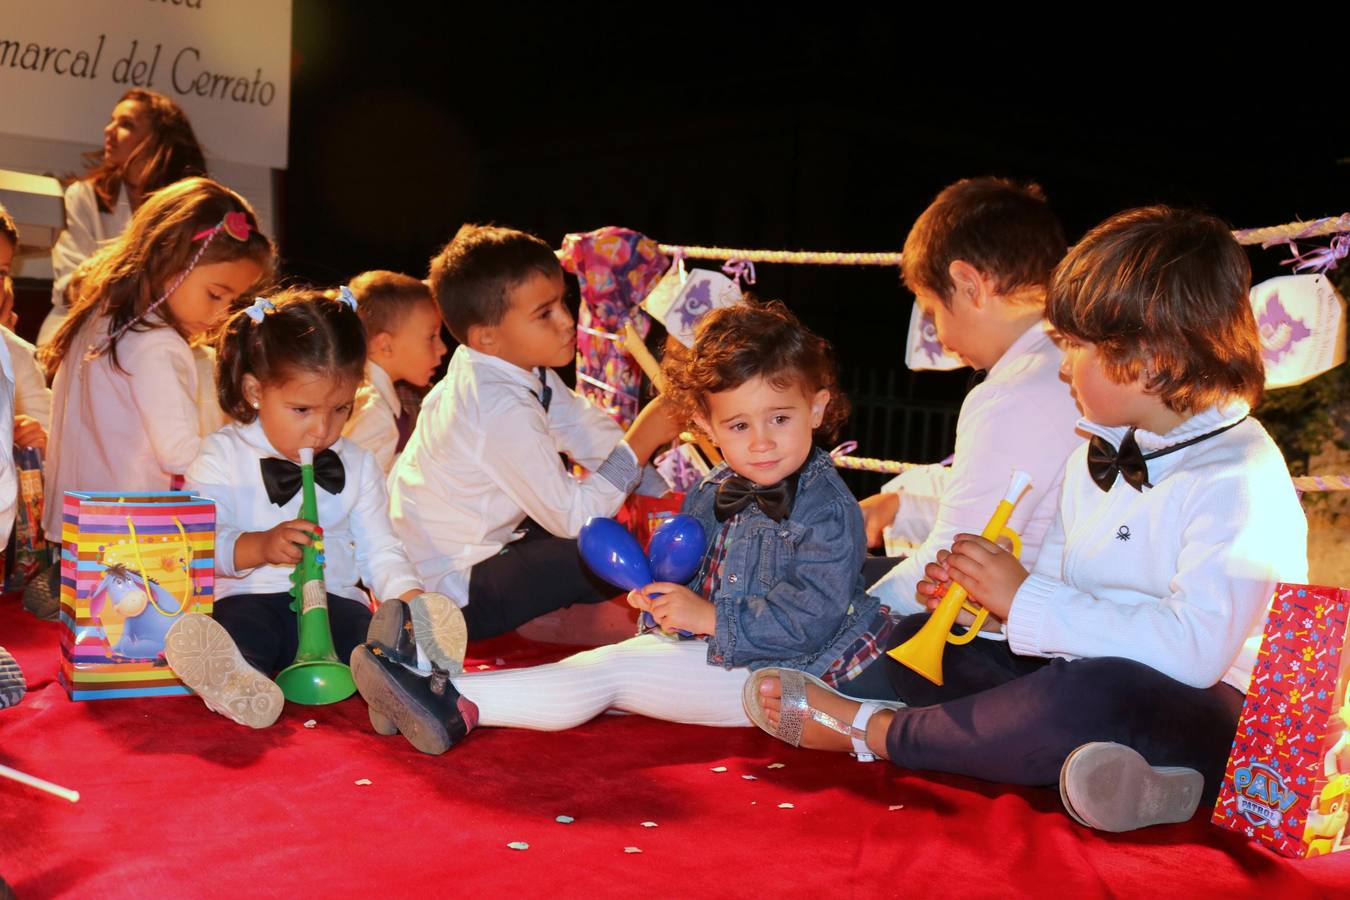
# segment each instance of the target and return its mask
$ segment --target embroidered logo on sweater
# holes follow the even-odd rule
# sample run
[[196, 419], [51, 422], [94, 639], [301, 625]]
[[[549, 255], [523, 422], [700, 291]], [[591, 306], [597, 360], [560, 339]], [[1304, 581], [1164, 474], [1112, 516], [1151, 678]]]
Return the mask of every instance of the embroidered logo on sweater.
[[1124, 541], [1129, 541], [1132, 535], [1128, 526], [1123, 525], [1118, 528], [1115, 536], [1117, 540]]

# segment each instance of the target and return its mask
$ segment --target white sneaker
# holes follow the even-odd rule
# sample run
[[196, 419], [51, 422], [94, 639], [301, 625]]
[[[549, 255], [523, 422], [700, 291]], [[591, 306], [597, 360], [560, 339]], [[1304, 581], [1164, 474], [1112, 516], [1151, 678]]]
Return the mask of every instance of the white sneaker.
[[238, 723], [254, 728], [264, 728], [273, 724], [283, 710], [284, 700], [281, 690], [273, 681], [251, 666], [243, 657], [226, 629], [209, 616], [199, 613], [188, 613], [172, 626], [165, 638], [165, 656], [169, 666], [185, 685], [200, 697], [208, 708]]
[[1197, 812], [1205, 782], [1200, 772], [1186, 767], [1151, 767], [1141, 754], [1126, 745], [1107, 742], [1093, 742], [1079, 747], [1069, 755], [1061, 769], [1060, 784], [1061, 798], [1068, 814], [1081, 824], [1101, 831], [1122, 832], [1158, 824], [1186, 822]]

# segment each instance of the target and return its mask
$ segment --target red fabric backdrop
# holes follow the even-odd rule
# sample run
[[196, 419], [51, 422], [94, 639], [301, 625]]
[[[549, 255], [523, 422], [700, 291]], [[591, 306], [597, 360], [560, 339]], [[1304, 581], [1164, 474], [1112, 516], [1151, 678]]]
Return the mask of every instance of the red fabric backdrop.
[[[0, 872], [21, 898], [80, 894], [85, 897], [330, 895], [364, 890], [454, 896], [473, 894], [740, 897], [784, 892], [838, 896], [1155, 896], [1299, 898], [1350, 894], [1350, 853], [1303, 862], [1286, 861], [1198, 818], [1189, 823], [1116, 836], [1090, 832], [1067, 819], [1051, 791], [1007, 788], [956, 777], [932, 776], [787, 747], [753, 729], [713, 729], [609, 715], [565, 734], [483, 729], [442, 757], [422, 756], [401, 739], [375, 736], [359, 697], [325, 708], [288, 707], [276, 727], [256, 732], [236, 726], [187, 697], [70, 703], [57, 681], [57, 627], [28, 618], [12, 597], [0, 599], [0, 642], [14, 653], [28, 676], [30, 692], [18, 707], [0, 711], [0, 762], [81, 791], [76, 805], [0, 779]], [[512, 638], [472, 647], [480, 660], [514, 663], [555, 658], [559, 651]]]

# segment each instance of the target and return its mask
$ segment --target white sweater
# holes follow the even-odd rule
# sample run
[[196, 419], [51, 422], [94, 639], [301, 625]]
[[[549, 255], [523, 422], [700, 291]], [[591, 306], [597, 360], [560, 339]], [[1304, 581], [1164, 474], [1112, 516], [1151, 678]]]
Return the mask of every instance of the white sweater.
[[[1035, 567], [1017, 593], [1005, 628], [1011, 650], [1019, 654], [1070, 658], [1121, 657], [1136, 660], [1188, 685], [1205, 689], [1220, 681], [1246, 692], [1276, 581], [1299, 583], [1307, 581], [1307, 526], [1282, 455], [1259, 423], [1250, 418], [1228, 431], [1147, 463], [1152, 487], [1139, 492], [1120, 479], [1105, 493], [1088, 476], [1086, 444], [1068, 459], [1057, 521], [1046, 539]], [[1138, 430], [1135, 436], [1144, 454], [1208, 433], [1247, 416], [1248, 404], [1240, 401], [1199, 413], [1165, 436]], [[1079, 426], [1118, 445], [1127, 429], [1105, 427], [1084, 421]]]

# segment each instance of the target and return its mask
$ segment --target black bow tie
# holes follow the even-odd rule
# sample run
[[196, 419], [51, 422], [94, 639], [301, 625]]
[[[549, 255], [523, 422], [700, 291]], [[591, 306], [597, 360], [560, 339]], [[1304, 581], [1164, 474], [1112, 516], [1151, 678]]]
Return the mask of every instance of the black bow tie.
[[799, 471], [772, 485], [761, 486], [739, 475], [733, 475], [719, 485], [716, 492], [714, 512], [717, 520], [723, 522], [740, 512], [752, 503], [757, 504], [763, 513], [775, 521], [780, 521], [790, 513], [800, 475]]
[[1135, 437], [1135, 428], [1130, 428], [1122, 439], [1119, 449], [1115, 448], [1102, 436], [1094, 436], [1090, 442], [1087, 461], [1090, 476], [1102, 491], [1110, 491], [1119, 475], [1137, 491], [1153, 486], [1149, 481], [1147, 461], [1163, 456], [1213, 437], [1238, 425], [1243, 419], [1221, 428], [1147, 454], [1142, 453]]
[[[302, 484], [301, 466], [288, 460], [275, 458], [260, 459], [261, 474], [270, 502], [280, 507], [290, 501], [300, 489]], [[345, 485], [345, 471], [341, 460], [335, 451], [329, 449], [316, 454], [314, 465], [316, 483], [329, 493], [335, 495], [341, 493]]]

